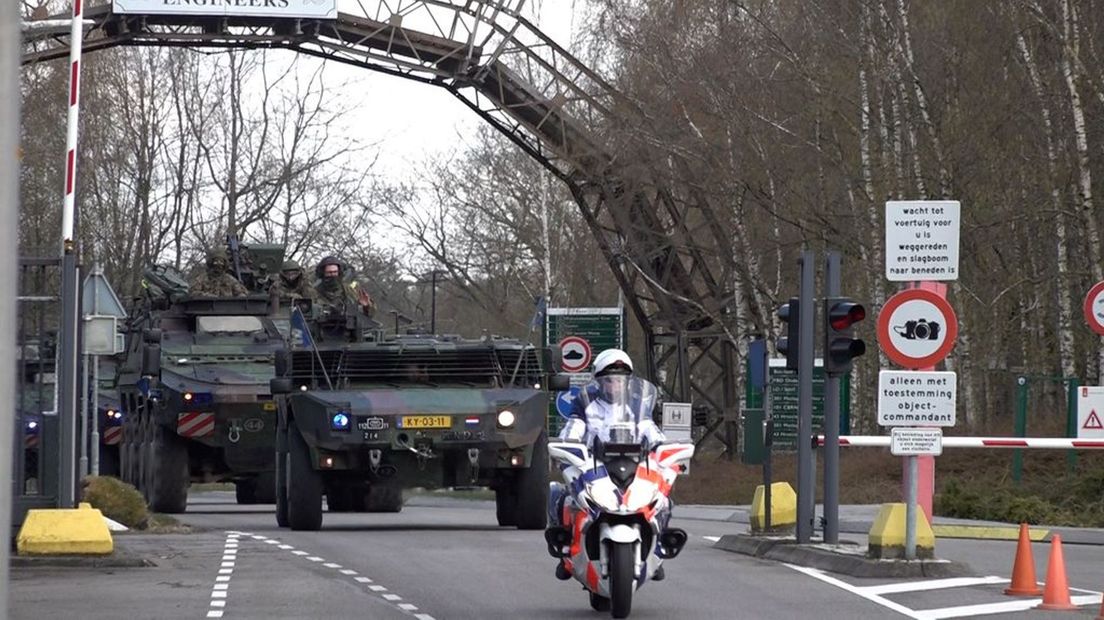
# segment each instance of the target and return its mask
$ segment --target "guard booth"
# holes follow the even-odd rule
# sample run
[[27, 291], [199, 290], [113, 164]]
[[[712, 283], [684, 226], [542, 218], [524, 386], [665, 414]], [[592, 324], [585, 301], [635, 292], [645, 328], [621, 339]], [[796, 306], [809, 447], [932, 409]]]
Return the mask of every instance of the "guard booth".
[[12, 526], [17, 531], [29, 509], [58, 507], [59, 459], [59, 426], [57, 412], [56, 366], [60, 322], [61, 259], [20, 258], [16, 353], [16, 391], [13, 440], [12, 495]]

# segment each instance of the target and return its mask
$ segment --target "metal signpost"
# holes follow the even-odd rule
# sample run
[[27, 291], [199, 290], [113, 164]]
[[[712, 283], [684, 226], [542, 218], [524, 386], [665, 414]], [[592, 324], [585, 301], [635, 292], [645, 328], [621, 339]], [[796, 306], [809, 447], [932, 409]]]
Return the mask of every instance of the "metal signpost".
[[813, 342], [815, 319], [814, 253], [806, 251], [801, 253], [800, 266], [800, 288], [799, 297], [801, 309], [798, 326], [801, 345], [799, 350], [798, 365], [799, 396], [798, 413], [798, 475], [796, 539], [799, 544], [806, 544], [811, 541], [815, 516], [815, 464], [811, 441], [813, 427], [812, 418], [813, 378], [815, 349]]
[[[879, 375], [878, 421], [881, 426], [904, 427], [941, 427], [955, 425], [956, 375], [952, 372], [933, 372], [934, 366], [944, 360], [953, 347], [957, 332], [957, 319], [946, 297], [946, 287], [935, 282], [958, 279], [960, 203], [956, 201], [888, 201], [886, 205], [886, 278], [891, 281], [912, 281], [914, 287], [896, 294], [887, 301], [879, 316], [877, 330], [879, 344], [890, 360], [909, 371], [881, 371]], [[893, 454], [906, 458], [905, 487], [906, 511], [906, 559], [916, 559], [916, 514], [921, 474], [918, 458], [929, 459], [941, 451], [941, 430], [928, 428], [894, 429]], [[934, 465], [924, 474], [925, 506], [929, 506], [934, 479]]]
[[[20, 87], [19, 49], [21, 38], [19, 28], [19, 3], [5, 2], [0, 10], [0, 91], [8, 94], [0, 99], [0, 152], [9, 154], [0, 161], [0, 307], [0, 397], [7, 403], [16, 402], [16, 361], [18, 245], [17, 234], [19, 226], [19, 159], [12, 155], [18, 151], [20, 126], [19, 115], [20, 98], [16, 96]], [[12, 459], [0, 457], [0, 527], [0, 531], [9, 532], [12, 509]], [[8, 612], [9, 565], [10, 545], [4, 545], [0, 553], [0, 617]], [[0, 425], [0, 446], [12, 446], [15, 425], [10, 419]]]

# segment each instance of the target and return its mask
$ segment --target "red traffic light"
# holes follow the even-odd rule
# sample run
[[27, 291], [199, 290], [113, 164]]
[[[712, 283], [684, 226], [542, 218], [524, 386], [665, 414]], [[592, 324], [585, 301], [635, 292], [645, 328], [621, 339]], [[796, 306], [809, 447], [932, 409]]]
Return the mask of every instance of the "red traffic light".
[[832, 305], [829, 310], [829, 323], [832, 329], [838, 331], [844, 330], [859, 322], [863, 321], [866, 317], [865, 308], [859, 303], [847, 301], [842, 301]]

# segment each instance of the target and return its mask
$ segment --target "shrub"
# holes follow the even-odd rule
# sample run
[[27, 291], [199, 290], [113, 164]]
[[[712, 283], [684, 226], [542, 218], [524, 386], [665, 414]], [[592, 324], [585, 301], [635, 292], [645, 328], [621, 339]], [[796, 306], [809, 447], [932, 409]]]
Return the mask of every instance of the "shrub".
[[90, 476], [82, 480], [82, 499], [101, 511], [105, 516], [132, 529], [145, 529], [149, 522], [149, 514], [145, 500], [136, 488], [113, 477], [97, 476]]

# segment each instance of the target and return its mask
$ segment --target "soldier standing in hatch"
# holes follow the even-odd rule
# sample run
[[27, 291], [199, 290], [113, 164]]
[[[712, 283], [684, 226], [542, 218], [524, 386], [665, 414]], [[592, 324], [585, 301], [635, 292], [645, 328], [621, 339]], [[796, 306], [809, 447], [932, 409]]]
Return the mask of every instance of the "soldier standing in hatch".
[[337, 257], [329, 256], [321, 260], [316, 269], [316, 274], [320, 280], [317, 290], [318, 301], [335, 313], [346, 314], [353, 305], [359, 305], [361, 311], [365, 316], [370, 317], [374, 314], [375, 305], [366, 290], [357, 286], [356, 282], [348, 283], [344, 282], [345, 269], [344, 265]]
[[217, 296], [235, 296], [246, 295], [248, 291], [242, 283], [229, 273], [229, 262], [222, 250], [213, 250], [208, 253], [206, 260], [206, 271], [198, 275], [189, 285], [189, 294], [194, 295]]
[[282, 299], [317, 299], [318, 293], [304, 275], [301, 267], [295, 260], [288, 260], [283, 263], [279, 277], [272, 287], [269, 293], [275, 295]]

